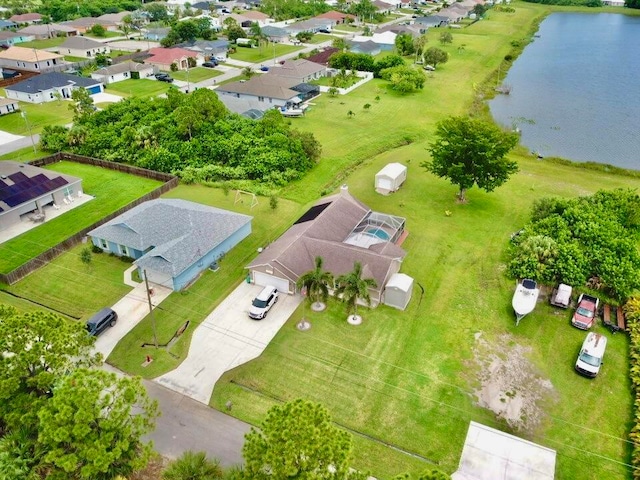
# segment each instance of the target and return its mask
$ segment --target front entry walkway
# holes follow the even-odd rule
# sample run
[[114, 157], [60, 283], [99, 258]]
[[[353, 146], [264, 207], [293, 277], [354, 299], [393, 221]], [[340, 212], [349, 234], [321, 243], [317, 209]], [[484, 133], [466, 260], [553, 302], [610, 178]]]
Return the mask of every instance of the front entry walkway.
[[302, 301], [302, 296], [282, 294], [265, 319], [258, 321], [252, 320], [247, 316], [252, 301], [263, 287], [243, 282], [197, 327], [193, 334], [188, 356], [176, 369], [155, 379], [158, 383], [208, 405], [215, 384], [225, 372], [260, 356], [263, 351]]

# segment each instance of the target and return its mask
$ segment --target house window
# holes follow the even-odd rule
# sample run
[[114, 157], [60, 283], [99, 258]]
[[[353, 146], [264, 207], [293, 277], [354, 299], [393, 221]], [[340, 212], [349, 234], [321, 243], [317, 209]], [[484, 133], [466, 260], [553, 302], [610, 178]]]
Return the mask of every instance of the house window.
[[73, 188], [71, 187], [65, 187], [63, 191], [65, 196], [71, 196], [73, 193]]
[[108, 242], [104, 239], [99, 239], [100, 245], [101, 248], [106, 250], [110, 249], [109, 248]]
[[129, 72], [124, 72], [123, 76], [126, 78], [129, 77]]
[[129, 253], [128, 247], [124, 245], [119, 245], [119, 249], [121, 254], [124, 256], [130, 256]]
[[50, 94], [49, 93], [51, 99], [55, 98], [54, 97], [53, 93], [51, 91]]
[[264, 102], [264, 97], [260, 96], [259, 95], [258, 99], [260, 102]]

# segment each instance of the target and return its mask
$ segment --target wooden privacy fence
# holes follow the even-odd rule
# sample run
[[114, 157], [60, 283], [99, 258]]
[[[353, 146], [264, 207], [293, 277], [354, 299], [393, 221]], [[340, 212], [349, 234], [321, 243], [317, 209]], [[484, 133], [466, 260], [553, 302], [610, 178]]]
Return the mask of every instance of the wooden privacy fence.
[[32, 165], [40, 167], [65, 160], [102, 167], [164, 182], [161, 186], [92, 224], [45, 251], [8, 273], [0, 273], [0, 283], [13, 284], [32, 272], [43, 266], [64, 252], [80, 243], [88, 232], [109, 221], [136, 206], [146, 201], [158, 198], [166, 192], [176, 187], [180, 180], [172, 175], [123, 164], [67, 153], [60, 153], [29, 162]]

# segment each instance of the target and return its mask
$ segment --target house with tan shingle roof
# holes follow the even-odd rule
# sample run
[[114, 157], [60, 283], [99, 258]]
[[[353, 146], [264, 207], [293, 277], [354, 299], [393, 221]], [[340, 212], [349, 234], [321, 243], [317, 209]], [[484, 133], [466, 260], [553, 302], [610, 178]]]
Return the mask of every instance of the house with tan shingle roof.
[[355, 261], [363, 266], [363, 277], [375, 279], [377, 286], [369, 290], [373, 305], [380, 303], [385, 286], [393, 274], [399, 271], [406, 252], [399, 246], [406, 237], [404, 218], [375, 212], [349, 194], [348, 189], [343, 185], [339, 194], [321, 199], [296, 221], [292, 227], [260, 253], [248, 266], [252, 282], [263, 286], [272, 285], [282, 292], [295, 293], [298, 278], [315, 267], [315, 257], [320, 256], [324, 261], [324, 269], [337, 276], [353, 271]]
[[0, 45], [7, 47], [12, 46], [16, 44], [34, 40], [34, 37], [29, 35], [24, 35], [16, 32], [8, 31], [0, 31]]
[[94, 57], [99, 54], [107, 55], [111, 52], [109, 44], [99, 42], [82, 36], [73, 36], [75, 37], [70, 37], [58, 47], [61, 54], [77, 57], [90, 58]]
[[26, 14], [13, 15], [9, 20], [18, 24], [34, 24], [41, 23], [42, 19], [42, 15], [38, 13], [24, 13]]
[[31, 35], [35, 37], [35, 39], [45, 39], [63, 36], [73, 36], [78, 34], [78, 30], [70, 26], [52, 23], [53, 24], [37, 25], [31, 25], [22, 29], [18, 30], [18, 33], [25, 35]]
[[61, 55], [38, 49], [13, 46], [4, 51], [0, 51], [0, 68], [19, 69], [33, 71], [45, 71], [50, 67], [63, 63], [63, 56]]
[[286, 60], [279, 65], [271, 67], [266, 75], [277, 75], [283, 77], [295, 79], [300, 83], [309, 82], [309, 81], [318, 79], [326, 75], [327, 70], [325, 66], [303, 59], [299, 59], [295, 60]]
[[355, 21], [356, 17], [353, 15], [332, 10], [322, 14], [318, 15], [313, 18], [328, 19], [334, 22], [333, 25], [342, 24], [348, 23], [350, 20]]

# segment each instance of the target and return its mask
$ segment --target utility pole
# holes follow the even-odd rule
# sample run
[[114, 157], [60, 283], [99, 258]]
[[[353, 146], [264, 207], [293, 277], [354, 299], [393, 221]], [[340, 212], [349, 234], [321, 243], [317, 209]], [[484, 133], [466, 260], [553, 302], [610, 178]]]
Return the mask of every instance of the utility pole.
[[143, 271], [144, 277], [148, 303], [149, 307], [149, 312], [151, 320], [154, 340], [154, 344], [156, 349], [158, 348], [158, 344], [157, 337], [155, 320], [153, 314], [153, 306], [151, 300], [151, 296], [149, 286], [146, 269]]
[[34, 153], [34, 154], [37, 153], [35, 144], [32, 133], [31, 126], [27, 118], [26, 112], [22, 109], [20, 113], [25, 122], [28, 129], [28, 130], [32, 145]]

